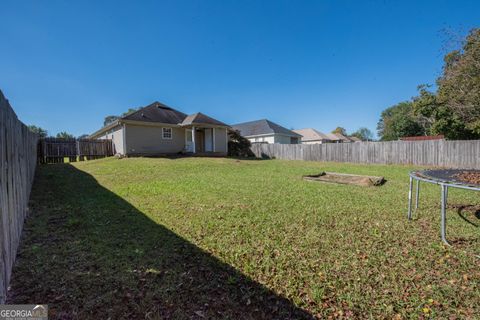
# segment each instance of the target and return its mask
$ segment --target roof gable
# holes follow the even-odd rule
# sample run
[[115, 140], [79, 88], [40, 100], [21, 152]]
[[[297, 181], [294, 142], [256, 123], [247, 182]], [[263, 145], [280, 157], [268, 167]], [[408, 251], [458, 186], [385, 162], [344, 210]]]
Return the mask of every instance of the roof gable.
[[224, 123], [199, 112], [194, 114], [193, 114], [186, 117], [181, 124], [182, 126], [187, 125], [202, 124], [206, 124], [229, 127]]

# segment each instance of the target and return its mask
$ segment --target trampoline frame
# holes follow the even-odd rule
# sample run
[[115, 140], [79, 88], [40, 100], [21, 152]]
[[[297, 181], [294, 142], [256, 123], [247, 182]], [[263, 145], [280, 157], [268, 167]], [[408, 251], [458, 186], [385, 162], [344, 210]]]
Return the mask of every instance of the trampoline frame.
[[415, 211], [419, 208], [419, 204], [420, 182], [432, 183], [441, 186], [441, 226], [440, 231], [442, 240], [446, 245], [451, 246], [446, 237], [446, 212], [448, 196], [448, 191], [449, 187], [457, 188], [476, 191], [480, 191], [480, 186], [474, 186], [451, 181], [431, 178], [423, 176], [424, 172], [429, 171], [428, 169], [423, 171], [413, 171], [409, 173], [410, 180], [409, 183], [408, 206], [408, 219], [411, 220], [412, 218], [412, 201], [413, 181], [416, 180], [415, 203]]

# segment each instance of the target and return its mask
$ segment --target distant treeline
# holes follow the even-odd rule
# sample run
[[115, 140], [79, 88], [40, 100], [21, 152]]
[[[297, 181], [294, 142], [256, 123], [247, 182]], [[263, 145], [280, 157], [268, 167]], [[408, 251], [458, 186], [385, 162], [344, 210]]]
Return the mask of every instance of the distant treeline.
[[476, 28], [470, 31], [466, 37], [460, 41], [459, 49], [452, 51], [445, 55], [443, 68], [441, 76], [436, 80], [437, 91], [432, 91], [429, 85], [418, 85], [418, 95], [407, 101], [399, 103], [383, 111], [377, 126], [378, 134], [381, 140], [396, 140], [401, 137], [408, 136], [435, 135], [443, 135], [448, 139], [480, 139], [480, 29]]

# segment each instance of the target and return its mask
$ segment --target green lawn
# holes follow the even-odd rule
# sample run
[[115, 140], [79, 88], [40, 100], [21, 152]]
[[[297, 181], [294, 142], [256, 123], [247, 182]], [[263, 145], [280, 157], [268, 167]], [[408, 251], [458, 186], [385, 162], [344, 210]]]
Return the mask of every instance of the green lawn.
[[[413, 318], [475, 318], [480, 316], [480, 259], [474, 255], [480, 253], [480, 199], [478, 193], [451, 189], [449, 194], [448, 229], [454, 248], [444, 248], [439, 237], [439, 187], [425, 185], [420, 203], [421, 209], [413, 222], [406, 219], [409, 167], [268, 160], [251, 160], [194, 158], [166, 159], [130, 158], [121, 160], [107, 159], [69, 164], [39, 166], [31, 198], [32, 212], [26, 223], [12, 282], [9, 303], [49, 303], [54, 318], [228, 319], [298, 319], [311, 317], [396, 319]], [[386, 176], [385, 186], [369, 188], [302, 181], [301, 175], [324, 171]]]

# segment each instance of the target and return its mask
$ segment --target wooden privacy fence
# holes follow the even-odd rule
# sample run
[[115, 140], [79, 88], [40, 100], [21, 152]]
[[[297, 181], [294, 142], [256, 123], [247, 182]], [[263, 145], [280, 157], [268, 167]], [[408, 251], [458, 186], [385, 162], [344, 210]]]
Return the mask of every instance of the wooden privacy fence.
[[104, 139], [100, 140], [90, 139], [72, 139], [50, 138], [44, 138], [39, 140], [38, 145], [38, 163], [63, 163], [67, 157], [70, 162], [80, 161], [101, 158], [114, 155], [114, 148], [112, 140]]
[[322, 161], [344, 162], [374, 164], [406, 164], [426, 166], [434, 166], [458, 168], [473, 168], [480, 169], [480, 140], [458, 141], [433, 140], [429, 141], [400, 141], [378, 142], [337, 143], [315, 144], [253, 144], [251, 150], [259, 158], [273, 158], [291, 160]]
[[37, 135], [32, 133], [23, 123], [19, 121], [15, 113], [1, 91], [0, 92], [0, 304], [5, 302], [7, 289], [11, 274], [11, 270], [15, 259], [17, 248], [19, 243], [24, 221], [27, 213], [27, 207], [35, 170], [36, 162]]

